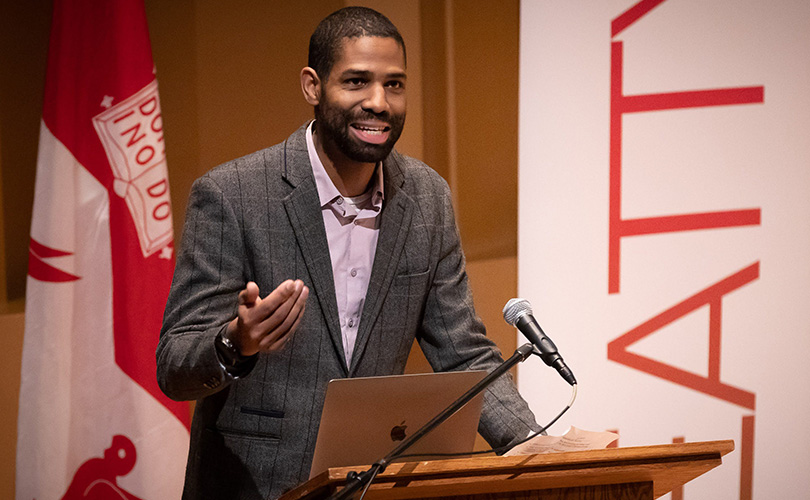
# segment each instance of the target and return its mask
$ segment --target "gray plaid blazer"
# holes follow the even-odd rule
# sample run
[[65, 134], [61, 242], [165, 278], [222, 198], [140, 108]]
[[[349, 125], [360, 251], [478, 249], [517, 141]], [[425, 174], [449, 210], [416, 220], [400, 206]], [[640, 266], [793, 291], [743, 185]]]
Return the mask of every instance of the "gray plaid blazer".
[[[437, 173], [422, 163], [394, 152], [383, 162], [385, 199], [377, 248], [351, 366], [345, 364], [329, 252], [317, 193], [302, 126], [283, 143], [217, 167], [194, 182], [157, 353], [157, 376], [162, 391], [175, 400], [196, 400], [183, 499], [252, 499], [275, 498], [308, 478], [327, 382], [335, 378], [402, 374], [415, 337], [435, 371], [493, 368], [502, 358], [475, 313], [447, 184]], [[215, 353], [214, 338], [236, 314], [237, 294], [252, 279], [265, 295], [288, 278], [300, 278], [311, 289], [307, 307], [298, 330], [280, 353], [261, 354], [257, 365], [247, 376], [234, 380], [222, 370]], [[538, 429], [534, 417], [509, 377], [503, 378], [486, 393], [479, 431], [491, 445], [505, 445], [526, 436], [530, 429]]]

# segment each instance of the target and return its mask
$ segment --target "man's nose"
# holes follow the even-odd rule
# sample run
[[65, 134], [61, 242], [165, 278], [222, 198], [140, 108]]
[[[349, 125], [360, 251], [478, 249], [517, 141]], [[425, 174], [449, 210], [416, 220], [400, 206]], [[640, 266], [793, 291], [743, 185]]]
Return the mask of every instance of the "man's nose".
[[381, 84], [373, 84], [368, 90], [368, 94], [362, 105], [366, 111], [376, 114], [380, 114], [388, 112], [390, 109], [386, 92], [384, 86]]

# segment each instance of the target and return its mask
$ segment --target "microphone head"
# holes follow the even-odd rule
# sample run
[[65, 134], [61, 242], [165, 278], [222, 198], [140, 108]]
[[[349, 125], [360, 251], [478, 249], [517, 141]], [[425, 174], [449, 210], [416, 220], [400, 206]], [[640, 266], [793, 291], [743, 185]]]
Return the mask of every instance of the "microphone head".
[[528, 300], [519, 298], [511, 298], [506, 304], [503, 309], [503, 316], [505, 321], [514, 327], [519, 318], [525, 314], [532, 314], [532, 310], [530, 302]]

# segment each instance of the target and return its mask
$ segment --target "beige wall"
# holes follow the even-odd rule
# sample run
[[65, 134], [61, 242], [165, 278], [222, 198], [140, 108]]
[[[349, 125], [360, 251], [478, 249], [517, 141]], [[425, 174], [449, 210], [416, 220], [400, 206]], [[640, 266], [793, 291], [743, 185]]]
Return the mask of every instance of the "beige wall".
[[[495, 341], [510, 355], [515, 346], [513, 331], [500, 318], [500, 308], [516, 291], [516, 234], [518, 1], [455, 0], [365, 0], [359, 3], [382, 10], [400, 27], [408, 47], [409, 95], [408, 125], [397, 149], [427, 161], [451, 183], [477, 306]], [[146, 0], [154, 58], [158, 69], [176, 233], [179, 238], [189, 190], [193, 180], [215, 165], [281, 141], [313, 114], [301, 97], [297, 74], [306, 61], [308, 36], [321, 17], [344, 5], [344, 1], [277, 2], [242, 0], [235, 2]], [[0, 174], [0, 333], [5, 348], [0, 351], [0, 368], [4, 379], [0, 417], [0, 498], [12, 498], [16, 436], [16, 419], [23, 322], [22, 314], [38, 132], [50, 16], [50, 1], [4, 2], [0, 6]], [[409, 363], [408, 371], [428, 370], [420, 352]]]

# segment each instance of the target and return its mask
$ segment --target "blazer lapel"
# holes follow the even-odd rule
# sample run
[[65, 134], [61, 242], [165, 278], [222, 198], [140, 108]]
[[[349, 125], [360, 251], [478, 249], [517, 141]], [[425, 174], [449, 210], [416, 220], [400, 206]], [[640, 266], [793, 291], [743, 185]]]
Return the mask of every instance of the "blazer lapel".
[[284, 153], [284, 177], [294, 189], [284, 201], [284, 206], [311, 278], [313, 282], [310, 288], [319, 302], [329, 333], [345, 374], [349, 374], [342, 343], [342, 335], [340, 327], [331, 262], [327, 239], [319, 203], [319, 198], [306, 148], [304, 127], [291, 136], [285, 144]]
[[394, 276], [400, 256], [404, 247], [413, 214], [414, 202], [407, 194], [400, 189], [404, 180], [399, 167], [397, 153], [393, 153], [384, 164], [384, 207], [381, 214], [380, 231], [369, 284], [363, 309], [351, 365], [348, 376], [353, 375], [362, 356], [374, 323], [380, 311]]

